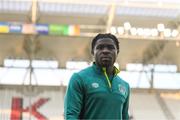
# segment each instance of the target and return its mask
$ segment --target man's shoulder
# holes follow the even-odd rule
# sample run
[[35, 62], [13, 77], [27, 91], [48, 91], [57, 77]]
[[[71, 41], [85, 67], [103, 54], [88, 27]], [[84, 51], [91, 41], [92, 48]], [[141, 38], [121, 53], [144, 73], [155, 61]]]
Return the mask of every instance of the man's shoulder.
[[94, 71], [93, 70], [92, 66], [90, 66], [88, 67], [83, 69], [78, 72], [76, 73], [81, 76], [90, 74]]

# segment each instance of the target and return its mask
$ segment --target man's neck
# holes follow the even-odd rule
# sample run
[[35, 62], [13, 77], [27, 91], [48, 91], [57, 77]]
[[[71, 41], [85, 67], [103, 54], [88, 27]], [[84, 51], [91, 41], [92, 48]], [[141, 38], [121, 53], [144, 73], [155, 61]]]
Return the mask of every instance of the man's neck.
[[106, 71], [108, 76], [115, 74], [114, 73], [114, 66], [109, 66], [111, 67], [106, 67]]
[[[111, 66], [105, 67], [106, 68], [106, 72], [108, 76], [115, 74], [114, 73], [114, 66], [113, 65]], [[101, 68], [103, 68], [103, 66], [100, 65], [95, 62], [95, 64]]]

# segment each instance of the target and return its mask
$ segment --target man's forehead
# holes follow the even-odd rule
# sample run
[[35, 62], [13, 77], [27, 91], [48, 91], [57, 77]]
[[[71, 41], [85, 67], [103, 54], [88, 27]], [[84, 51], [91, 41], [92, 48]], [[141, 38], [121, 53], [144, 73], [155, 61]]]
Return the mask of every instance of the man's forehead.
[[107, 44], [114, 44], [115, 46], [115, 41], [114, 43], [113, 39], [109, 38], [101, 38], [97, 40], [96, 43], [97, 44], [104, 44], [102, 43]]

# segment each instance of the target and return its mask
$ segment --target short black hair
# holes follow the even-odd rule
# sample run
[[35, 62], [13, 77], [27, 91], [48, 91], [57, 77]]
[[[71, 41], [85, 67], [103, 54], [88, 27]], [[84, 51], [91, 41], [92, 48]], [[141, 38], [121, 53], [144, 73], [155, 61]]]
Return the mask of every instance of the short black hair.
[[96, 42], [102, 38], [111, 38], [114, 42], [117, 48], [117, 52], [119, 52], [119, 42], [116, 36], [110, 33], [103, 33], [105, 34], [100, 33], [94, 37], [91, 43], [91, 52], [93, 55], [93, 52]]

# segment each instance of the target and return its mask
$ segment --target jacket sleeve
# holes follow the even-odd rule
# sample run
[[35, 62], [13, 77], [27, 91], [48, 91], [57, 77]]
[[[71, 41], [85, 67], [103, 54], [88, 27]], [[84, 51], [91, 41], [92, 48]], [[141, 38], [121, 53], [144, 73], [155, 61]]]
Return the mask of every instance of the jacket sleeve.
[[74, 73], [70, 79], [70, 81], [66, 91], [66, 93], [64, 101], [64, 116], [66, 120], [72, 120], [72, 119], [74, 120], [79, 119], [80, 112], [81, 112], [83, 101], [83, 93], [84, 95], [82, 80], [78, 74], [76, 73]]
[[129, 120], [129, 112], [128, 114], [129, 104], [130, 92], [130, 88], [128, 84], [127, 90], [128, 88], [127, 93], [127, 97], [125, 102], [123, 106], [122, 117], [123, 120]]

